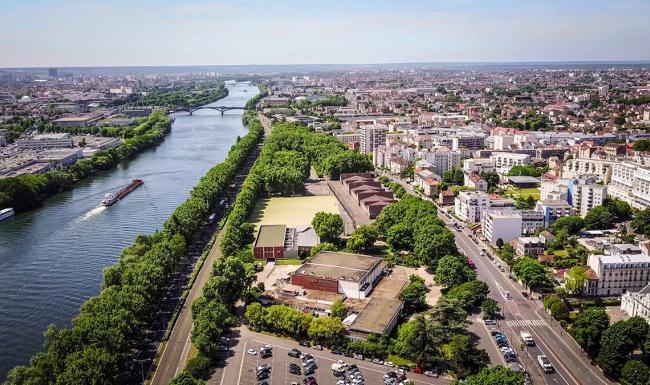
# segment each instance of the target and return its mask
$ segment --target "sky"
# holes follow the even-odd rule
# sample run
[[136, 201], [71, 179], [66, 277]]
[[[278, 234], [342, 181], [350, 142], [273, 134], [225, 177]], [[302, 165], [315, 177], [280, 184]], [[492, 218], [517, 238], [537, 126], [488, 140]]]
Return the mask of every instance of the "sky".
[[102, 0], [0, 0], [0, 67], [131, 66], [170, 65], [291, 64], [446, 62], [600, 61], [650, 61], [650, 0], [342, 0]]

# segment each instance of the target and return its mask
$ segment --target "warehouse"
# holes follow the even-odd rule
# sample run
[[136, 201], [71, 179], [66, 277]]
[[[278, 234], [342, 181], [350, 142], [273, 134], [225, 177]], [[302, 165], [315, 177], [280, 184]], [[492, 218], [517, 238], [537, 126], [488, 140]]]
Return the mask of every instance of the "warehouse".
[[381, 258], [357, 254], [321, 251], [291, 275], [291, 284], [305, 288], [343, 294], [348, 298], [365, 299], [372, 289], [375, 282], [382, 273], [382, 265]]

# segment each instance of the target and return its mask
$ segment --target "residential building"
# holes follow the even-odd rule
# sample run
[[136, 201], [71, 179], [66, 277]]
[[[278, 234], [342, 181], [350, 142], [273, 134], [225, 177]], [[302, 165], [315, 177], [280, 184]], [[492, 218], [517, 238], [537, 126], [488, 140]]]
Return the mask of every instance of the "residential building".
[[576, 213], [582, 217], [586, 216], [588, 211], [595, 207], [602, 206], [607, 195], [607, 186], [601, 184], [597, 184], [597, 177], [581, 175], [581, 176], [571, 180], [568, 185], [568, 190], [567, 201], [573, 208]]
[[534, 210], [518, 210], [522, 217], [522, 222], [521, 235], [531, 235], [536, 234], [537, 230], [545, 227], [544, 215], [542, 212]]
[[497, 245], [499, 239], [505, 243], [517, 238], [521, 235], [522, 221], [522, 216], [518, 211], [505, 209], [486, 209], [482, 214], [481, 225], [484, 237], [493, 245]]
[[6, 130], [0, 129], [0, 147], [2, 147], [6, 146], [7, 142], [6, 137]]
[[590, 255], [587, 262], [588, 266], [593, 270], [597, 278], [597, 287], [588, 294], [602, 296], [617, 296], [627, 291], [638, 292], [650, 282], [650, 256], [642, 254], [635, 255]]
[[608, 186], [607, 195], [617, 198], [626, 202], [635, 208], [642, 210], [650, 208], [650, 167], [646, 165], [642, 165], [630, 162], [615, 162], [612, 166], [611, 182]]
[[612, 161], [597, 159], [572, 158], [567, 160], [563, 166], [562, 177], [565, 178], [575, 178], [584, 175], [596, 175], [598, 182], [609, 183], [612, 173]]
[[626, 291], [621, 298], [621, 310], [626, 313], [629, 317], [640, 316], [650, 323], [650, 283], [637, 292]]
[[535, 210], [544, 214], [544, 227], [548, 227], [560, 218], [560, 217], [574, 215], [573, 207], [567, 203], [569, 202], [558, 200], [541, 200], [537, 202]]
[[507, 175], [511, 168], [515, 166], [524, 166], [530, 164], [530, 155], [526, 154], [513, 153], [505, 152], [495, 152], [490, 156], [494, 163], [495, 169], [499, 174], [503, 175]]
[[488, 189], [488, 185], [486, 180], [482, 178], [479, 174], [473, 173], [467, 178], [467, 182], [465, 185], [471, 188], [473, 188], [479, 191], [487, 191]]
[[530, 257], [535, 258], [539, 255], [544, 253], [545, 247], [545, 243], [541, 238], [537, 237], [518, 237], [515, 243], [515, 250], [517, 255], [522, 256], [526, 256]]
[[423, 151], [421, 154], [423, 159], [432, 164], [434, 172], [439, 175], [443, 175], [444, 172], [460, 167], [461, 161], [461, 152], [452, 150], [446, 147], [441, 147], [427, 151]]
[[476, 191], [460, 191], [454, 202], [455, 206], [455, 215], [469, 223], [480, 223], [483, 210], [490, 208], [490, 202], [489, 195], [485, 193]]
[[361, 134], [361, 141], [360, 145], [361, 151], [365, 154], [371, 154], [375, 148], [385, 144], [386, 140], [386, 135], [388, 131], [388, 127], [384, 125], [376, 124], [369, 124], [371, 125], [366, 125], [360, 128]]

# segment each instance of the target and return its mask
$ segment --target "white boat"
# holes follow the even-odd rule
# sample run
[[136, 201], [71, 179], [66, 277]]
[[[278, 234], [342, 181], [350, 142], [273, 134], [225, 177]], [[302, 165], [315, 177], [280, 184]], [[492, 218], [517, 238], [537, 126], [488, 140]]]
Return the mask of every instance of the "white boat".
[[7, 208], [0, 210], [0, 221], [6, 219], [15, 215], [13, 208]]

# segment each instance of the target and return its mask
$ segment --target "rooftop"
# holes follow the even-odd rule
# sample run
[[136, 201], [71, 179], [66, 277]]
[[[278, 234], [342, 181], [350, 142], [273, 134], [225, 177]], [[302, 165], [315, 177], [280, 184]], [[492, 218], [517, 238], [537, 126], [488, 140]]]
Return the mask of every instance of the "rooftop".
[[381, 258], [358, 254], [335, 252], [325, 251], [321, 251], [294, 273], [296, 274], [313, 276], [321, 278], [350, 280], [355, 282], [359, 281], [378, 264], [381, 263]]
[[645, 255], [641, 254], [626, 254], [622, 255], [598, 255], [597, 256], [603, 264], [626, 263], [650, 263], [650, 256]]
[[368, 333], [384, 334], [389, 332], [391, 330], [388, 330], [392, 320], [397, 316], [403, 305], [402, 301], [394, 299], [379, 298], [373, 297], [364, 308], [356, 319], [355, 319], [350, 328], [353, 330]]
[[260, 227], [254, 247], [284, 247], [284, 242], [286, 230], [286, 225], [261, 225]]

